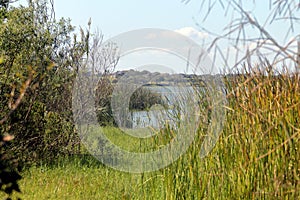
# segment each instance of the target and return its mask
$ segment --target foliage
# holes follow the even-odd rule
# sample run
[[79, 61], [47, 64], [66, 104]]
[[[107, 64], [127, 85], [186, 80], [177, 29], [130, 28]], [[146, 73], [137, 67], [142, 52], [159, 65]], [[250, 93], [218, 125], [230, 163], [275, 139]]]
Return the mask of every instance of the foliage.
[[150, 109], [152, 105], [158, 104], [166, 106], [166, 103], [163, 101], [162, 96], [162, 95], [155, 93], [148, 88], [144, 87], [140, 87], [135, 91], [134, 92], [130, 98], [129, 106], [129, 110], [146, 110]]
[[[213, 151], [205, 158], [201, 159], [199, 155], [203, 138], [206, 132], [200, 128], [197, 136], [188, 151], [176, 161], [168, 167], [152, 173], [132, 174], [117, 171], [102, 165], [92, 158], [63, 159], [57, 167], [47, 166], [32, 168], [30, 172], [24, 174], [24, 181], [21, 185], [31, 191], [23, 196], [29, 199], [34, 199], [38, 193], [40, 197], [54, 199], [83, 198], [132, 199], [299, 199], [300, 195], [299, 191], [300, 145], [300, 112], [300, 78], [298, 73], [277, 72], [267, 64], [258, 68], [254, 67], [244, 73], [228, 75], [224, 77], [227, 95], [226, 115], [227, 119], [221, 136]], [[170, 138], [162, 136], [174, 134], [172, 130], [168, 129], [152, 138], [143, 139], [130, 137], [117, 128], [105, 127], [104, 131], [106, 136], [115, 144], [121, 148], [133, 152], [141, 152], [154, 150], [169, 142]], [[44, 188], [42, 193], [38, 187]], [[60, 186], [60, 190], [55, 189], [58, 185]], [[205, 119], [200, 125], [205, 125]], [[81, 183], [94, 183], [92, 184], [79, 184]]]
[[[10, 196], [15, 192], [21, 192], [18, 182], [22, 177], [20, 174], [18, 169], [19, 165], [16, 161], [12, 154], [8, 154], [5, 150], [5, 145], [7, 145], [13, 138], [13, 137], [9, 135], [3, 136], [1, 134], [0, 139], [0, 160], [1, 158], [0, 167], [0, 191], [5, 193], [9, 196]], [[6, 198], [9, 199], [9, 198], [10, 197]]]
[[101, 77], [98, 83], [98, 85], [96, 91], [96, 102], [97, 116], [99, 124], [103, 126], [104, 125], [114, 125], [115, 123], [113, 116], [111, 105], [111, 100], [113, 92], [113, 85], [108, 77]]
[[[299, 74], [293, 73], [277, 72], [267, 64], [259, 67], [243, 68], [249, 70], [244, 73], [229, 75], [224, 78], [226, 87], [228, 104], [226, 106], [226, 120], [221, 137], [214, 149], [207, 157], [201, 160], [199, 154], [202, 142], [202, 135], [207, 133], [199, 128], [199, 136], [186, 154], [171, 166], [161, 172], [164, 177], [165, 195], [165, 199], [199, 199], [203, 198], [212, 199], [253, 199], [271, 199], [275, 198], [286, 199], [299, 199], [299, 188], [299, 147], [299, 121], [300, 99]], [[199, 126], [206, 126], [204, 123]]]
[[[116, 125], [116, 122], [114, 120], [111, 105], [111, 100], [113, 93], [114, 88], [114, 84], [111, 80], [109, 74], [100, 78], [96, 91], [96, 105], [98, 120], [101, 125]], [[129, 105], [129, 110], [146, 110], [150, 109], [152, 105], [158, 104], [162, 104], [160, 105], [166, 106], [166, 102], [164, 102], [162, 96], [152, 91], [146, 87], [140, 87], [134, 91], [130, 98]]]
[[1, 94], [0, 99], [0, 135], [2, 139], [6, 134], [15, 138], [1, 147], [1, 181], [5, 179], [6, 168], [10, 168], [15, 177], [5, 191], [11, 192], [10, 187], [19, 190], [16, 186], [16, 181], [21, 177], [17, 177], [18, 169], [10, 165], [12, 157], [18, 161], [18, 165], [26, 163], [34, 163], [42, 161], [49, 161], [55, 157], [68, 153], [74, 149], [74, 145], [78, 142], [72, 121], [71, 104], [71, 90], [76, 71], [80, 64], [80, 61], [87, 50], [88, 34], [82, 31], [80, 42], [74, 34], [73, 40], [71, 36], [74, 27], [70, 25], [70, 20], [63, 19], [56, 21], [53, 17], [52, 11], [47, 1], [31, 1], [28, 7], [21, 6], [17, 8], [11, 6], [7, 9], [1, 8], [0, 21], [0, 90]]
[[[76, 37], [71, 41], [71, 34], [74, 29], [71, 25], [69, 20], [62, 19], [58, 22], [52, 18], [46, 1], [39, 1], [32, 3], [28, 7], [12, 8], [7, 12], [7, 20], [1, 19], [0, 24], [0, 47], [3, 60], [1, 67], [1, 75], [0, 79], [2, 96], [1, 101], [2, 117], [10, 111], [10, 106], [6, 106], [12, 99], [16, 99], [21, 93], [24, 97], [21, 104], [18, 109], [13, 112], [1, 129], [2, 134], [7, 131], [16, 137], [9, 149], [21, 153], [20, 159], [40, 160], [47, 154], [48, 160], [50, 155], [57, 156], [59, 152], [59, 148], [64, 149], [68, 146], [70, 141], [75, 140], [75, 132], [72, 124], [71, 101], [71, 94], [72, 85], [76, 70], [80, 64], [80, 60], [86, 51], [86, 38], [83, 32], [81, 41], [77, 41]], [[30, 80], [25, 89], [24, 86], [29, 76]]]
[[[260, 62], [260, 67], [253, 67], [252, 62], [236, 73], [224, 77], [227, 96], [226, 119], [221, 137], [212, 152], [204, 159], [199, 158], [199, 153], [209, 120], [209, 115], [203, 115], [203, 119], [200, 123], [197, 137], [186, 153], [170, 166], [153, 173], [131, 174], [115, 171], [101, 165], [91, 158], [81, 158], [73, 160], [69, 166], [64, 156], [72, 150], [77, 142], [71, 116], [71, 90], [74, 77], [79, 68], [82, 58], [89, 52], [97, 57], [98, 43], [94, 40], [95, 48], [89, 48], [89, 30], [86, 35], [82, 29], [80, 42], [76, 36], [71, 37], [72, 27], [69, 20], [62, 19], [57, 22], [49, 11], [46, 1], [31, 1], [30, 6], [17, 8], [0, 8], [0, 148], [1, 157], [0, 168], [1, 190], [10, 195], [14, 191], [20, 191], [17, 181], [21, 178], [18, 167], [21, 162], [32, 162], [37, 165], [22, 174], [25, 178], [21, 184], [29, 193], [24, 194], [28, 199], [45, 198], [59, 199], [76, 198], [147, 199], [299, 199], [300, 161], [299, 153], [300, 115], [300, 84], [299, 73], [289, 72], [288, 68], [282, 71], [275, 71], [275, 63]], [[247, 24], [254, 26], [263, 38], [248, 40], [275, 51], [279, 48], [283, 56], [282, 61], [289, 59], [293, 61], [294, 53], [285, 46], [278, 44], [258, 22], [246, 12], [240, 4], [233, 0], [228, 2], [229, 7], [240, 14], [241, 18], [227, 27], [225, 36], [237, 43]], [[118, 129], [106, 127], [105, 134], [115, 143], [131, 151], [141, 151], [156, 150], [173, 139], [174, 130], [166, 128], [151, 138], [142, 139], [127, 137]], [[96, 96], [99, 119], [101, 123], [109, 122], [113, 124], [110, 103], [113, 86], [110, 80], [105, 77], [98, 82]], [[131, 109], [146, 109], [161, 100], [147, 91], [143, 90], [133, 94], [141, 99], [134, 102], [135, 96], [131, 100]], [[298, 19], [292, 14], [293, 4], [278, 1], [272, 5], [278, 8], [268, 20], [274, 21], [278, 17], [284, 19], [286, 12], [291, 22]], [[109, 54], [101, 63], [107, 63], [108, 69], [113, 69], [117, 59], [111, 61], [115, 54]], [[62, 159], [61, 167], [53, 168], [47, 160]], [[202, 114], [207, 114], [211, 105], [204, 101]], [[249, 51], [245, 58], [235, 64], [243, 63], [255, 53]], [[145, 96], [149, 96], [150, 102], [145, 104]], [[37, 164], [46, 161], [46, 168]], [[275, 48], [271, 48], [267, 41], [271, 41]], [[216, 1], [224, 6], [221, 1]], [[260, 56], [260, 61], [265, 59]], [[99, 173], [100, 177], [94, 176]]]
[[[152, 173], [132, 174], [124, 173], [112, 178], [111, 174], [119, 173], [114, 170], [104, 167], [94, 167], [94, 171], [105, 174], [103, 180], [107, 184], [115, 183], [116, 192], [110, 193], [104, 189], [95, 193], [93, 195], [110, 198], [121, 198], [125, 196], [130, 199], [253, 199], [299, 199], [299, 172], [300, 160], [299, 153], [300, 145], [299, 141], [300, 99], [300, 81], [298, 73], [290, 72], [286, 69], [279, 72], [266, 62], [256, 67], [244, 66], [243, 70], [238, 73], [224, 76], [225, 88], [227, 97], [226, 114], [227, 119], [220, 138], [212, 152], [202, 160], [199, 155], [203, 139], [207, 132], [207, 123], [209, 116], [205, 115], [209, 109], [203, 96], [199, 107], [203, 106], [203, 119], [200, 123], [198, 133], [194, 141], [186, 153], [168, 167]], [[115, 144], [121, 148], [133, 152], [140, 152], [157, 150], [163, 145], [168, 143], [173, 139], [165, 136], [172, 136], [175, 131], [167, 128], [157, 134], [152, 138], [133, 138], [125, 134], [121, 130], [107, 127], [104, 131], [106, 136]], [[84, 189], [79, 187], [77, 191], [92, 190], [92, 186]], [[136, 186], [127, 186], [128, 181], [134, 181]], [[64, 185], [67, 189], [72, 183]], [[76, 179], [75, 171], [71, 176]], [[76, 193], [79, 197], [82, 193]], [[88, 176], [90, 180], [93, 176]], [[209, 93], [207, 98], [209, 102]]]

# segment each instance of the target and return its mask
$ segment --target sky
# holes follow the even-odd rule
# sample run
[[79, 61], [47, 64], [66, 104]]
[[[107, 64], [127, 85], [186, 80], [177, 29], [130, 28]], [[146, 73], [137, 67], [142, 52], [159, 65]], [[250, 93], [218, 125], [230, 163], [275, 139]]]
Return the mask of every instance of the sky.
[[[202, 10], [200, 8], [203, 0], [192, 0], [187, 4], [183, 3], [182, 0], [109, 0], [91, 0], [87, 1], [77, 0], [54, 0], [55, 14], [57, 19], [62, 17], [71, 19], [71, 23], [77, 27], [81, 27], [86, 28], [89, 20], [91, 18], [93, 31], [98, 30], [104, 35], [104, 39], [107, 40], [133, 30], [138, 30], [147, 28], [168, 30], [177, 32], [191, 39], [205, 49], [213, 42], [214, 37], [211, 33], [203, 30], [199, 27], [204, 27], [204, 28], [218, 34], [224, 33], [225, 25], [229, 23], [232, 17], [230, 10], [226, 16], [220, 5], [215, 6], [207, 19], [203, 21], [206, 9]], [[166, 52], [152, 49], [136, 52], [120, 58], [120, 69], [122, 69], [144, 65], [158, 64], [170, 67], [176, 71], [187, 73], [191, 73], [191, 71], [186, 71], [186, 60], [182, 60], [177, 56], [173, 57]], [[253, 1], [242, 1], [247, 11], [253, 13], [262, 24], [268, 16], [269, 10], [269, 1], [263, 0], [261, 1], [255, 1], [255, 5], [251, 3], [245, 3]], [[285, 44], [292, 38], [299, 34], [300, 30], [299, 23], [295, 27], [294, 32], [285, 37], [287, 25], [284, 23], [267, 26], [271, 35], [283, 44]], [[228, 43], [222, 41], [219, 45], [224, 54], [231, 48], [228, 58], [228, 62], [235, 63], [236, 50]], [[249, 26], [246, 33], [249, 37], [253, 37], [257, 36], [257, 32]], [[217, 66], [224, 66], [224, 63], [216, 59]], [[213, 52], [208, 52], [209, 56], [213, 56]], [[255, 44], [248, 44], [248, 47], [255, 46]], [[27, 0], [21, 0], [22, 4]], [[239, 46], [242, 49], [247, 47]], [[132, 40], [139, 38], [129, 38]], [[155, 59], [156, 63], [151, 63]]]
[[[94, 1], [96, 0], [84, 1], [64, 0], [55, 2], [56, 13], [58, 17], [66, 16], [70, 16], [75, 25], [80, 25], [85, 26], [91, 17], [92, 21], [93, 27], [100, 29], [105, 36], [106, 37], [111, 37], [123, 32], [143, 28], [159, 28], [175, 30], [184, 27], [196, 27], [193, 18], [197, 13], [198, 9], [195, 3], [191, 4], [185, 5], [178, 0], [135, 0], [112, 0], [106, 1], [100, 0]], [[70, 7], [71, 3], [74, 5]]]

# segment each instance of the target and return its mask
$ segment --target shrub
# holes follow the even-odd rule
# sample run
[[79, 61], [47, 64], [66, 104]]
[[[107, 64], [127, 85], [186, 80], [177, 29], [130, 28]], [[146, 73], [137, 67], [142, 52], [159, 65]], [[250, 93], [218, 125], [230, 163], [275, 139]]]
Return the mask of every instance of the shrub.
[[[116, 125], [113, 115], [111, 105], [111, 99], [113, 94], [114, 86], [111, 80], [107, 77], [103, 77], [99, 80], [96, 92], [96, 107], [98, 120], [101, 125]], [[131, 95], [129, 103], [129, 110], [145, 110], [150, 109], [152, 105], [159, 104], [167, 106], [163, 99], [161, 95], [154, 92], [150, 89], [146, 87], [140, 87]]]

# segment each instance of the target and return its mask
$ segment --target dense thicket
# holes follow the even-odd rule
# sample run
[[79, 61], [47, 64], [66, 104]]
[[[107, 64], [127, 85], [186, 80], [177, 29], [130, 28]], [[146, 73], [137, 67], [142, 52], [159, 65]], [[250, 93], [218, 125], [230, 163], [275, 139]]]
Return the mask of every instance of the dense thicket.
[[[76, 35], [71, 35], [75, 28], [70, 24], [70, 20], [62, 19], [57, 21], [53, 17], [53, 12], [46, 1], [37, 1], [25, 7], [0, 7], [0, 115], [1, 124], [0, 129], [1, 138], [9, 138], [9, 140], [1, 142], [1, 165], [5, 162], [17, 157], [18, 163], [30, 163], [43, 160], [50, 160], [55, 157], [69, 152], [77, 141], [72, 121], [71, 104], [71, 96], [70, 94], [75, 73], [79, 66], [81, 59], [86, 52], [88, 39], [82, 30], [81, 40], [77, 41]], [[1, 173], [7, 170], [12, 171], [13, 167], [7, 167], [7, 169], [1, 167]], [[2, 185], [4, 180], [1, 174], [1, 189], [6, 190]], [[6, 192], [11, 193], [11, 189]]]

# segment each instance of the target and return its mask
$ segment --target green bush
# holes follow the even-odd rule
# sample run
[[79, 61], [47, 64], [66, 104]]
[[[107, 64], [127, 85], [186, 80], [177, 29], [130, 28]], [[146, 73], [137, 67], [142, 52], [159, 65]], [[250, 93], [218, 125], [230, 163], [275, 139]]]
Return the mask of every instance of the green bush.
[[166, 106], [166, 101], [165, 103], [161, 95], [159, 94], [154, 92], [150, 89], [146, 87], [141, 87], [134, 91], [134, 92], [130, 98], [129, 106], [129, 110], [146, 110], [150, 109], [152, 105], [159, 104], [165, 106]]
[[0, 16], [0, 94], [0, 119], [6, 118], [5, 123], [1, 124], [0, 131], [0, 135], [10, 134], [16, 138], [10, 144], [6, 146], [7, 151], [18, 156], [19, 161], [23, 162], [36, 162], [47, 160], [49, 161], [55, 157], [70, 151], [70, 144], [75, 149], [74, 144], [78, 143], [72, 123], [71, 100], [72, 96], [71, 94], [72, 86], [76, 71], [80, 64], [80, 60], [86, 52], [88, 38], [82, 30], [81, 41], [78, 41], [74, 35], [73, 41], [71, 35], [74, 29], [69, 20], [62, 19], [58, 21], [49, 17], [51, 14], [48, 9], [49, 5], [46, 1], [34, 1], [29, 4], [29, 6], [16, 8], [12, 7], [5, 14]]
[[[116, 125], [113, 115], [111, 105], [111, 100], [114, 89], [114, 83], [107, 77], [103, 77], [99, 80], [96, 92], [96, 106], [98, 121], [101, 125]], [[156, 93], [152, 91], [146, 87], [141, 87], [134, 91], [130, 98], [129, 105], [129, 110], [133, 111], [134, 110], [146, 110], [150, 109], [152, 105], [159, 104], [167, 106], [163, 99], [161, 95]]]

